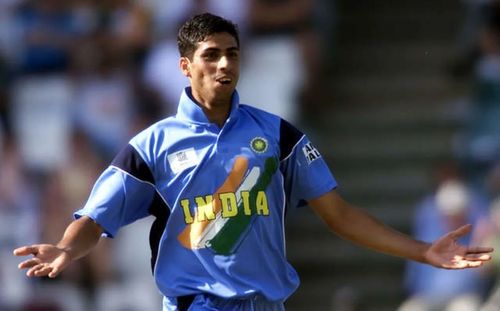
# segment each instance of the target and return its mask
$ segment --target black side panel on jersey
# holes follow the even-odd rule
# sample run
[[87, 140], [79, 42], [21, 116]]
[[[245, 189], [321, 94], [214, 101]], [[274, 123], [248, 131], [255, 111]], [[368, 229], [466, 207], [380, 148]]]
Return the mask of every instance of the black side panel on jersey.
[[164, 201], [156, 191], [154, 198], [152, 202], [149, 210], [150, 214], [156, 217], [156, 218], [152, 225], [150, 232], [149, 239], [151, 251], [151, 267], [153, 274], [157, 258], [159, 245], [164, 231], [166, 227], [167, 221], [170, 215], [170, 208]]
[[[129, 174], [142, 181], [148, 182], [154, 185], [155, 183], [154, 177], [149, 167], [133, 146], [127, 145], [114, 159], [111, 165], [115, 166], [123, 170]], [[151, 251], [151, 267], [153, 272], [158, 253], [159, 244], [168, 220], [170, 213], [170, 209], [168, 206], [156, 191], [154, 197], [149, 208], [149, 213], [156, 217], [156, 218], [152, 225], [150, 232], [149, 239]]]
[[115, 166], [121, 169], [135, 177], [139, 180], [149, 182], [153, 184], [155, 183], [153, 175], [149, 167], [136, 150], [136, 149], [129, 144], [125, 148], [121, 150], [111, 163], [111, 165]]
[[284, 159], [291, 153], [293, 148], [302, 137], [303, 133], [301, 132], [288, 122], [282, 119], [280, 126], [280, 162]]

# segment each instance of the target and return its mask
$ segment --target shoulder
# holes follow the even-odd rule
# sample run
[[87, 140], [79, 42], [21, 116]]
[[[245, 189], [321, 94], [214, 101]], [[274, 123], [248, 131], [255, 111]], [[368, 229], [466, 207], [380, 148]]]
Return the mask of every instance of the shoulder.
[[282, 158], [285, 158], [293, 149], [305, 135], [304, 133], [295, 126], [286, 120], [276, 115], [252, 106], [241, 104], [240, 107], [243, 113], [254, 119], [261, 127], [268, 129], [275, 133], [275, 137], [277, 137], [280, 147]]
[[256, 120], [259, 123], [265, 126], [274, 128], [278, 131], [287, 133], [292, 132], [299, 132], [302, 134], [300, 130], [299, 130], [293, 125], [286, 120], [277, 115], [255, 107], [245, 104], [240, 104], [240, 109], [244, 115]]
[[270, 122], [273, 124], [279, 124], [281, 119], [280, 117], [276, 115], [250, 105], [244, 104], [240, 104], [240, 110], [242, 114], [249, 116], [256, 119], [261, 120], [268, 123]]
[[168, 117], [153, 124], [138, 133], [130, 140], [128, 145], [132, 147], [143, 159], [149, 163], [154, 162], [154, 159], [165, 150], [167, 143], [169, 137], [175, 137], [175, 131], [179, 128], [180, 122], [173, 117]]

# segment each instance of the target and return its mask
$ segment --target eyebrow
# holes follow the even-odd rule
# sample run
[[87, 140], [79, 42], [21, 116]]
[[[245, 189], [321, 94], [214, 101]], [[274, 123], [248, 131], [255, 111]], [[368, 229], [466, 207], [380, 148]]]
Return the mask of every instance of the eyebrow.
[[[217, 51], [221, 51], [223, 49], [212, 47], [211, 47], [204, 49], [202, 52], [202, 53], [207, 52]], [[235, 47], [230, 47], [225, 50], [227, 51], [239, 51], [240, 49], [238, 47], [234, 46]]]

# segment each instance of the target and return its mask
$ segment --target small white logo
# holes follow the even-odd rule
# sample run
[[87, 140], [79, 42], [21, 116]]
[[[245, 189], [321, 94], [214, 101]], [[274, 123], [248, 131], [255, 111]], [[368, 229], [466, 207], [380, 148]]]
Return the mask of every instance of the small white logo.
[[315, 160], [319, 159], [321, 156], [321, 155], [317, 149], [313, 146], [311, 142], [308, 142], [303, 148], [302, 146], [302, 150], [305, 156], [308, 163], [309, 164], [310, 164]]
[[178, 174], [186, 169], [194, 166], [198, 164], [198, 157], [193, 147], [188, 149], [182, 150], [168, 155], [168, 161], [171, 168], [174, 174]]

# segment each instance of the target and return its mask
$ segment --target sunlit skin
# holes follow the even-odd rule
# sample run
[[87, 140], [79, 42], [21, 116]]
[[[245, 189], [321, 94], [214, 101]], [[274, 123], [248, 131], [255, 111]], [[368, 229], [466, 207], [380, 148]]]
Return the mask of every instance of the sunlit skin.
[[361, 209], [354, 206], [344, 200], [337, 191], [333, 190], [307, 203], [314, 211], [327, 225], [333, 232], [346, 239], [358, 244], [376, 251], [428, 264], [439, 268], [450, 269], [460, 269], [478, 267], [491, 260], [492, 247], [470, 247], [459, 244], [458, 240], [469, 233], [473, 227], [469, 224], [453, 230], [432, 243], [428, 243], [415, 240], [402, 233], [387, 226]]
[[230, 108], [231, 98], [239, 78], [240, 58], [240, 52], [236, 39], [229, 34], [224, 33], [215, 33], [199, 43], [192, 57], [181, 57], [180, 62], [180, 67], [183, 74], [189, 79], [192, 90], [192, 94], [194, 98], [202, 107], [209, 120], [217, 125], [222, 126], [227, 118]]
[[479, 267], [491, 259], [491, 253], [494, 249], [490, 247], [467, 247], [459, 244], [458, 241], [461, 237], [470, 233], [472, 226], [470, 225], [465, 225], [449, 233], [438, 240], [431, 246], [426, 254], [429, 263], [435, 266], [447, 269], [460, 269], [472, 267]]
[[30, 277], [39, 276], [46, 276], [53, 278], [57, 276], [61, 270], [70, 264], [71, 260], [69, 253], [60, 248], [58, 248], [48, 244], [41, 244], [30, 247], [22, 247], [15, 250], [13, 254], [20, 256], [33, 255], [33, 258], [26, 260], [18, 265], [18, 269], [28, 269], [26, 275]]
[[70, 223], [64, 233], [62, 238], [56, 245], [50, 244], [38, 244], [20, 247], [14, 250], [13, 254], [17, 256], [27, 256], [32, 255], [32, 258], [25, 260], [18, 265], [18, 269], [27, 269], [26, 275], [30, 277], [42, 277], [47, 276], [54, 279], [57, 276], [73, 261], [85, 256], [97, 243], [104, 230], [89, 217], [85, 216]]
[[[346, 202], [335, 189], [321, 196], [308, 201], [309, 205], [331, 230], [343, 238], [370, 249], [395, 256], [413, 260], [446, 269], [460, 269], [478, 267], [491, 260], [492, 247], [470, 247], [459, 244], [457, 240], [471, 232], [471, 225], [466, 225], [452, 231], [431, 243], [418, 241], [385, 225], [364, 211]], [[192, 90], [192, 95], [201, 107], [210, 121], [222, 127], [228, 117], [231, 105], [231, 98], [239, 79], [240, 56], [238, 44], [234, 37], [227, 33], [217, 33], [208, 37], [197, 45], [194, 54], [180, 59], [180, 69], [189, 80]], [[97, 243], [104, 230], [89, 217], [84, 216], [70, 223], [61, 240], [56, 245], [48, 244], [39, 244], [21, 247], [14, 250], [16, 256], [33, 256], [19, 264], [19, 269], [27, 269], [26, 274], [31, 277], [55, 277], [73, 261], [86, 255]]]

